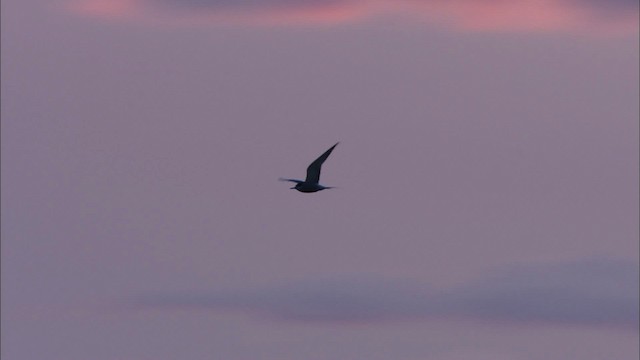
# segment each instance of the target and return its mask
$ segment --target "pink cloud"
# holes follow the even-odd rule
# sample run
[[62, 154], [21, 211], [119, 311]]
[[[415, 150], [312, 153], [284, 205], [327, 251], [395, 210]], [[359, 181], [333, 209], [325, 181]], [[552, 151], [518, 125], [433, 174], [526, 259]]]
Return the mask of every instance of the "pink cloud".
[[301, 24], [330, 24], [352, 21], [366, 14], [367, 8], [359, 1], [336, 0], [297, 1], [279, 0], [263, 1], [193, 0], [75, 0], [67, 7], [76, 14], [101, 18], [123, 19], [133, 19], [144, 22], [180, 25], [235, 24], [270, 25]]
[[69, 9], [78, 15], [182, 25], [235, 24], [262, 25], [309, 25], [347, 23], [369, 18], [394, 16], [447, 26], [464, 31], [520, 31], [527, 32], [550, 31], [591, 31], [613, 33], [636, 32], [638, 27], [638, 2], [629, 0], [519, 0], [515, 1], [497, 0], [313, 0], [304, 1], [284, 0], [117, 0], [70, 0]]
[[456, 28], [471, 31], [550, 31], [601, 30], [609, 32], [625, 32], [637, 29], [638, 7], [630, 3], [625, 5], [620, 1], [613, 1], [608, 4], [603, 1], [593, 0], [520, 0], [516, 1], [494, 0], [479, 1], [475, 0], [456, 0], [452, 1], [436, 0], [404, 0], [415, 9], [414, 13], [433, 21], [439, 21], [450, 24]]
[[140, 12], [140, 2], [136, 0], [112, 0], [108, 1], [96, 0], [80, 0], [78, 1], [70, 2], [68, 5], [68, 9], [77, 14], [95, 16], [105, 18], [121, 18], [132, 17]]

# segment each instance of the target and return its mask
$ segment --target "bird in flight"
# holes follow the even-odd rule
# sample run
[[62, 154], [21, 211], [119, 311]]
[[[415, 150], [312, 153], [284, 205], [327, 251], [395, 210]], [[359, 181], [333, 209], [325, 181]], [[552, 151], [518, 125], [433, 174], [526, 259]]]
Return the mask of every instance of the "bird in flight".
[[330, 189], [331, 187], [324, 186], [319, 184], [320, 174], [322, 165], [329, 156], [334, 149], [339, 143], [336, 143], [310, 164], [307, 169], [306, 179], [304, 181], [295, 179], [290, 179], [282, 178], [278, 179], [282, 181], [287, 181], [296, 183], [296, 185], [292, 188], [304, 193], [311, 193], [326, 189]]

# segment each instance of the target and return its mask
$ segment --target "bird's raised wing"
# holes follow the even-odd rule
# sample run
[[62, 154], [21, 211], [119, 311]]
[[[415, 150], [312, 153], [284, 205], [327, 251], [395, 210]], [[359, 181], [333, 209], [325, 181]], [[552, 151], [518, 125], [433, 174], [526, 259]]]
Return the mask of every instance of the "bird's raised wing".
[[333, 150], [339, 143], [336, 143], [308, 166], [307, 170], [307, 174], [305, 182], [310, 183], [319, 183], [321, 167], [324, 161], [326, 160]]

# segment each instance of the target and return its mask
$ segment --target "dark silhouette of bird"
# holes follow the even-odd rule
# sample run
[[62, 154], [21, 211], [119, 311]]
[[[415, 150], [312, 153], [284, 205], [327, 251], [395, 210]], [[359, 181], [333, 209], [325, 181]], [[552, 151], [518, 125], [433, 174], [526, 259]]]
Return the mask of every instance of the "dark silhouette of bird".
[[294, 179], [280, 178], [279, 180], [283, 181], [287, 181], [296, 183], [295, 187], [291, 187], [291, 189], [295, 189], [301, 192], [306, 193], [311, 193], [326, 189], [330, 189], [333, 187], [324, 186], [319, 184], [320, 174], [322, 165], [329, 156], [334, 149], [339, 143], [338, 142], [326, 151], [309, 165], [307, 169], [307, 173], [305, 181]]

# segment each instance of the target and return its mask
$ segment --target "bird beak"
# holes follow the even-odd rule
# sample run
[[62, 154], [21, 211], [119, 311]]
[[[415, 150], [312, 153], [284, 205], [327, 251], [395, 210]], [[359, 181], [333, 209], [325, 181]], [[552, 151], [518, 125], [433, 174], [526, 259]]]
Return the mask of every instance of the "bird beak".
[[294, 187], [289, 188], [291, 189], [295, 189], [295, 185]]

